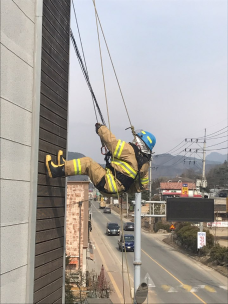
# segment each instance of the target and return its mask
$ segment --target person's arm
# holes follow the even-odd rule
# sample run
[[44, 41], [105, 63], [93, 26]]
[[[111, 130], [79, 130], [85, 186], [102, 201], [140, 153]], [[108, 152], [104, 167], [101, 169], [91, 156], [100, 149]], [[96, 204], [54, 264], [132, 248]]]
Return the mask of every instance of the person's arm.
[[102, 125], [103, 126], [100, 126], [98, 130], [98, 134], [100, 137], [102, 142], [105, 144], [109, 151], [113, 153], [114, 152], [118, 142], [118, 138], [117, 140], [116, 138], [107, 127]]

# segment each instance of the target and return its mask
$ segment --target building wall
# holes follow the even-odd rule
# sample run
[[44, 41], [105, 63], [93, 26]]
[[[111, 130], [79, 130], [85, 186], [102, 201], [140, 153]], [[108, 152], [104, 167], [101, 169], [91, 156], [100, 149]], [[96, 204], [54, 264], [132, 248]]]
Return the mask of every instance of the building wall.
[[32, 135], [34, 91], [34, 61], [35, 39], [35, 0], [26, 1], [16, 0], [1, 0], [1, 71], [1, 173], [1, 303], [26, 303], [27, 275], [28, 270], [29, 234], [30, 195], [31, 179], [31, 174], [30, 167], [32, 148]]
[[65, 178], [59, 178], [51, 179], [47, 177], [45, 166], [45, 158], [47, 154], [51, 154], [54, 164], [58, 163], [56, 157], [58, 150], [62, 150], [66, 156], [67, 144], [68, 95], [69, 55], [70, 6], [70, 0], [43, 0], [42, 37], [41, 72], [40, 112], [39, 139], [38, 173], [36, 225], [35, 248], [34, 277], [34, 292], [33, 303], [64, 303], [64, 288], [65, 246], [65, 202], [66, 182]]
[[68, 81], [69, 53], [70, 0], [1, 0], [1, 128], [1, 303], [64, 303], [64, 245], [65, 179], [50, 179], [46, 176], [44, 159], [47, 152], [54, 157], [60, 147], [66, 153], [67, 139]]
[[79, 242], [80, 214], [80, 209], [79, 202], [82, 201], [81, 212], [81, 226], [80, 249], [80, 267], [82, 270], [83, 264], [83, 247], [85, 250], [88, 246], [88, 206], [89, 186], [89, 182], [68, 182], [67, 187], [67, 201], [66, 224], [66, 254], [77, 259], [73, 259], [77, 262], [77, 267], [79, 264]]

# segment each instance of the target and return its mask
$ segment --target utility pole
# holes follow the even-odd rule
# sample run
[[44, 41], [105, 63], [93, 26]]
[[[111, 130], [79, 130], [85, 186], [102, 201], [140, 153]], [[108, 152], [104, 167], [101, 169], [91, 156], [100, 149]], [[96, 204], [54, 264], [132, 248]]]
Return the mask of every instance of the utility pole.
[[135, 218], [134, 216], [135, 234], [135, 239], [134, 258], [134, 263], [133, 261], [134, 269], [134, 297], [140, 284], [141, 272], [141, 193], [135, 193], [135, 208], [134, 212]]
[[202, 187], [205, 188], [206, 188], [206, 183], [205, 170], [205, 166], [206, 150], [206, 128], [205, 131], [204, 139], [203, 154], [203, 162], [202, 177]]
[[[152, 195], [152, 160], [150, 161], [149, 172], [149, 201], [151, 201]], [[149, 204], [149, 213], [151, 216], [151, 204]], [[149, 217], [149, 223], [151, 226], [151, 217]]]
[[[205, 189], [207, 185], [206, 184], [205, 168], [206, 156], [206, 128], [205, 130], [204, 140], [203, 151], [203, 162], [202, 175], [202, 179], [201, 186], [203, 189], [202, 194], [203, 192], [203, 199], [204, 197]], [[203, 232], [203, 222], [200, 222], [200, 232]]]

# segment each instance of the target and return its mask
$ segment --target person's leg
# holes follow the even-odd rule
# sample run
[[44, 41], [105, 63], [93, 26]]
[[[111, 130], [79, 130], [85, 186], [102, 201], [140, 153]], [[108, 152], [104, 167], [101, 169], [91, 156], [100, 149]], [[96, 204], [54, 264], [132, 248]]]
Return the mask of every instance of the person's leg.
[[103, 168], [97, 163], [90, 158], [88, 157], [83, 157], [83, 158], [71, 160], [69, 161], [65, 161], [65, 176], [80, 175], [88, 175], [91, 181], [94, 185], [97, 185], [105, 174], [106, 174], [106, 170]]

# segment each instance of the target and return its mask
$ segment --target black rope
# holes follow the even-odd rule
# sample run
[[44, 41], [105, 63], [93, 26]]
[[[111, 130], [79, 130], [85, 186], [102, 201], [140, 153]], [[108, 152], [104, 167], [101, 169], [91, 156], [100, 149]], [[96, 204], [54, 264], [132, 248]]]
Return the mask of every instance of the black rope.
[[[85, 67], [87, 74], [88, 76], [88, 72], [85, 56], [83, 46], [80, 32], [78, 22], [75, 8], [74, 3], [74, 1], [72, 0], [72, 2], [74, 13], [76, 23], [79, 37], [82, 51], [84, 61]], [[98, 121], [97, 114], [95, 106], [95, 103], [93, 99], [92, 98], [94, 110], [96, 119], [97, 123]]]
[[82, 72], [87, 84], [92, 96], [92, 98], [96, 106], [97, 110], [99, 114], [103, 125], [106, 125], [104, 119], [97, 101], [93, 90], [90, 82], [89, 77], [83, 62], [79, 51], [73, 34], [72, 30], [70, 30], [70, 35], [73, 46], [81, 68]]

